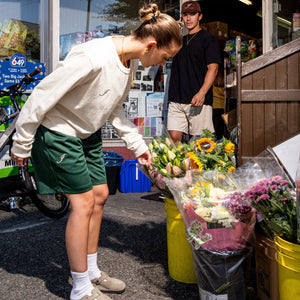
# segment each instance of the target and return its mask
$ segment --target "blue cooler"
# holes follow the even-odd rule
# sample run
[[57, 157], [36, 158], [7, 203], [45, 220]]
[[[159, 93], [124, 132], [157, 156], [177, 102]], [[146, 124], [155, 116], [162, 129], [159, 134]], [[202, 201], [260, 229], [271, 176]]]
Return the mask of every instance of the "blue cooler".
[[151, 180], [139, 169], [139, 165], [138, 160], [127, 160], [125, 161], [124, 161], [121, 167], [120, 174], [120, 191], [124, 193], [134, 193], [147, 192], [151, 191]]

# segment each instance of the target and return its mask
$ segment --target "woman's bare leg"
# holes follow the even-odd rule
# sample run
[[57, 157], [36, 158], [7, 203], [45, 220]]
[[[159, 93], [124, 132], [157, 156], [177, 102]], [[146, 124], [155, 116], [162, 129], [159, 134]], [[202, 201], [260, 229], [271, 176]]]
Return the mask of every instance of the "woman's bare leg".
[[69, 261], [71, 271], [76, 272], [85, 272], [87, 269], [87, 262], [86, 258], [88, 253], [95, 253], [97, 252], [99, 236], [103, 213], [103, 208], [108, 196], [108, 189], [107, 184], [94, 186], [93, 189], [87, 192], [79, 194], [69, 194], [65, 195], [69, 198], [71, 205], [71, 212], [67, 223], [66, 232], [66, 245]]
[[94, 195], [95, 199], [95, 203], [90, 222], [88, 242], [88, 250], [89, 272], [90, 278], [95, 287], [102, 291], [110, 292], [121, 293], [125, 290], [126, 284], [122, 281], [118, 279], [109, 276], [98, 268], [97, 261], [97, 254], [99, 238], [104, 206], [109, 194], [107, 183], [102, 185], [98, 185], [93, 187]]
[[98, 244], [101, 225], [102, 221], [103, 213], [104, 206], [109, 194], [108, 188], [107, 184], [103, 184], [101, 185], [93, 186], [93, 187], [95, 202], [93, 210], [91, 217], [89, 226], [88, 247], [87, 253], [90, 254], [96, 253], [98, 248]]
[[66, 242], [66, 247], [71, 271], [79, 273], [87, 271], [87, 258], [88, 246], [89, 234], [90, 222], [94, 207], [94, 190], [89, 191], [84, 193], [76, 194], [68, 194], [66, 195], [70, 201], [71, 207], [71, 212], [67, 223], [65, 236]]

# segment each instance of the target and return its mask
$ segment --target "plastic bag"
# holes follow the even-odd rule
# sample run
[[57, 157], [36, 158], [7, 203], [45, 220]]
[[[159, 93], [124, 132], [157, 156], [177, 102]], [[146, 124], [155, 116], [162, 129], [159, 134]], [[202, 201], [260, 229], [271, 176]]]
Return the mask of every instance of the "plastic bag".
[[[258, 213], [260, 224], [264, 224], [267, 231], [272, 229], [268, 219], [254, 202], [262, 200], [270, 201], [265, 194], [267, 190], [256, 188], [257, 184], [275, 180], [279, 191], [290, 194], [290, 199], [280, 199], [279, 204], [285, 204], [284, 201], [289, 201], [289, 204], [293, 204], [293, 197], [292, 184], [287, 174], [272, 149], [268, 148], [259, 155], [253, 158], [231, 173], [222, 173], [215, 169], [211, 171], [188, 170], [183, 178], [165, 178], [166, 183], [172, 193], [185, 225], [187, 237], [192, 249], [199, 290], [200, 298], [241, 300], [246, 298], [247, 275], [252, 251], [255, 241], [254, 228]], [[280, 212], [278, 217], [272, 216], [274, 222], [285, 220], [286, 216]], [[293, 205], [287, 207], [288, 211], [295, 222]], [[252, 187], [261, 199], [250, 197]], [[277, 213], [276, 209], [278, 205], [269, 208], [268, 212]]]
[[181, 178], [166, 179], [166, 183], [173, 194], [176, 203], [185, 224], [187, 237], [192, 249], [199, 290], [200, 298], [211, 297], [217, 300], [219, 296], [225, 299], [246, 299], [246, 276], [249, 265], [249, 259], [252, 252], [255, 239], [254, 233], [255, 219], [255, 213], [250, 203], [246, 203], [240, 196], [238, 186], [230, 173], [226, 174], [222, 174], [216, 170], [203, 172], [192, 170], [186, 173], [185, 177]]
[[103, 151], [104, 164], [106, 168], [107, 167], [121, 166], [123, 162], [124, 158], [124, 157], [117, 153], [112, 151]]

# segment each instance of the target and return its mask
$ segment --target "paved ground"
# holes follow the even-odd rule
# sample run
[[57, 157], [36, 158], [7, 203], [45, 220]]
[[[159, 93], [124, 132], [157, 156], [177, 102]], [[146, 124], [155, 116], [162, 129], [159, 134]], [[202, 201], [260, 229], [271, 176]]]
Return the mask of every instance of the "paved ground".
[[[151, 192], [145, 193], [128, 193], [124, 194], [119, 192], [115, 195], [110, 195], [105, 210], [100, 239], [98, 261], [101, 268], [113, 276], [117, 276], [127, 283], [127, 290], [121, 295], [110, 295], [113, 300], [163, 300], [180, 299], [195, 300], [199, 299], [197, 285], [180, 283], [168, 276], [166, 219], [164, 209], [164, 203], [160, 200], [158, 191], [153, 187]], [[68, 299], [71, 288], [71, 281], [65, 248], [64, 234], [67, 216], [59, 220], [53, 220], [43, 216], [33, 205], [29, 204], [22, 209], [9, 212], [0, 211], [0, 300], [49, 300]]]
[[[146, 193], [123, 194], [119, 192], [115, 195], [111, 195], [106, 205], [99, 246], [99, 265], [107, 272], [127, 282], [127, 290], [121, 295], [111, 295], [111, 299], [135, 299], [139, 300], [150, 299], [187, 299], [191, 300], [198, 299], [198, 292], [197, 285], [179, 283], [168, 276], [167, 258], [166, 225], [163, 201], [159, 200], [157, 190]], [[64, 234], [67, 217], [59, 220], [52, 220], [42, 215], [34, 206], [29, 204], [24, 209], [11, 212], [0, 211], [0, 300], [12, 299], [17, 300], [49, 300], [68, 299], [71, 288], [71, 282], [65, 249]]]

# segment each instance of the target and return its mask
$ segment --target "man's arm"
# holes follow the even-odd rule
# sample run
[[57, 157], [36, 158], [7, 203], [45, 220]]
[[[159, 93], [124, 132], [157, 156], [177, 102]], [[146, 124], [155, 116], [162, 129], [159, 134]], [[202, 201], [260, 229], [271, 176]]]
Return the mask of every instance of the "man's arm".
[[208, 70], [205, 77], [204, 82], [200, 89], [198, 93], [195, 94], [191, 101], [192, 106], [202, 106], [205, 100], [205, 96], [207, 92], [211, 87], [212, 86], [218, 72], [218, 65], [217, 63], [213, 63], [208, 65]]

